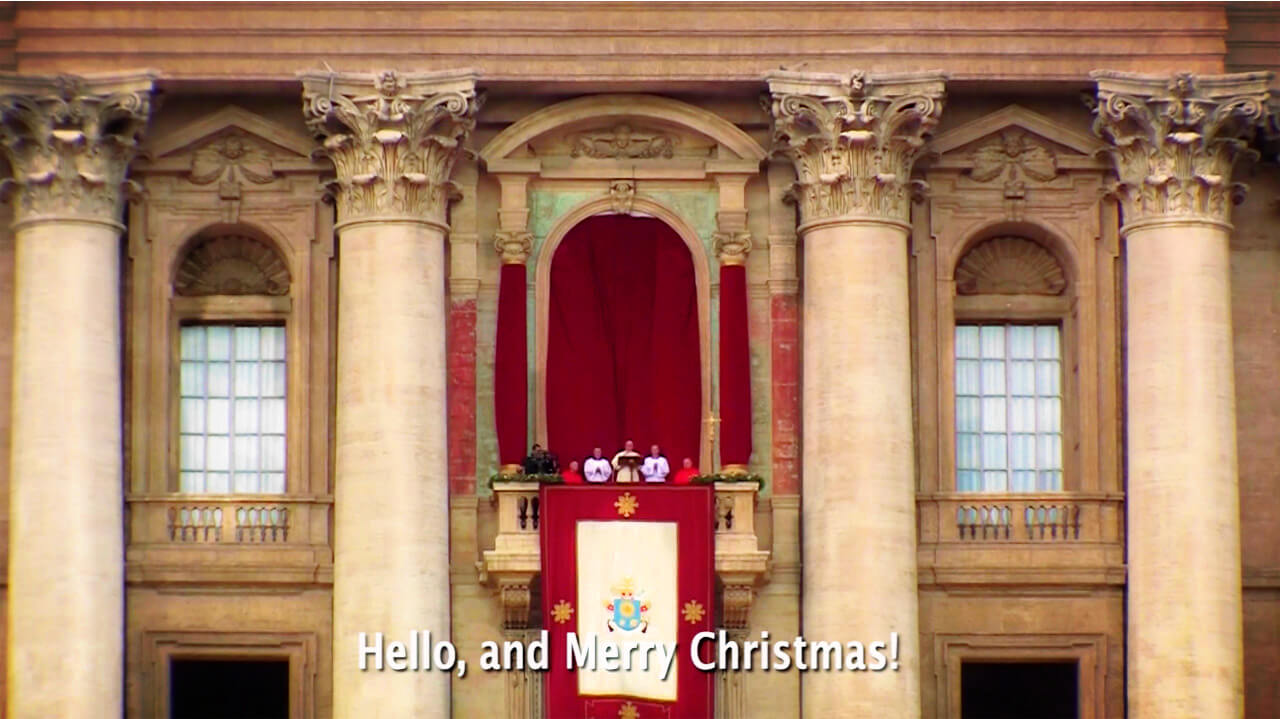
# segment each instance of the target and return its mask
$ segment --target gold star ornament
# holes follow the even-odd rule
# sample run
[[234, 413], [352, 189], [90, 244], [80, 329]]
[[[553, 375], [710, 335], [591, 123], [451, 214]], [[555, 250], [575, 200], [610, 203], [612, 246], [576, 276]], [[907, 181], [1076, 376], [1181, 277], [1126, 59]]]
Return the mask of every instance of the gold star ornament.
[[635, 514], [638, 508], [638, 499], [629, 492], [617, 498], [613, 505], [617, 510], [618, 514], [624, 518], [628, 518]]
[[574, 611], [573, 607], [567, 601], [561, 600], [553, 606], [551, 614], [554, 621], [558, 624], [563, 624], [569, 621]]
[[618, 719], [639, 719], [639, 711], [635, 704], [627, 701], [620, 709], [618, 715]]
[[683, 618], [688, 622], [692, 624], [696, 624], [702, 619], [705, 614], [705, 610], [702, 604], [695, 600], [690, 600], [684, 604], [682, 611]]

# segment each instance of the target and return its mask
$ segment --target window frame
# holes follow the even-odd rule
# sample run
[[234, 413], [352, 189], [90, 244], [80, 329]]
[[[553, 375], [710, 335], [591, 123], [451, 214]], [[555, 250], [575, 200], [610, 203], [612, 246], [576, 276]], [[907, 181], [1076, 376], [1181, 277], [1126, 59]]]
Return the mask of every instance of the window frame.
[[284, 492], [264, 494], [248, 493], [208, 494], [188, 494], [197, 497], [208, 498], [230, 496], [239, 498], [260, 496], [274, 498], [305, 493], [298, 475], [296, 444], [298, 435], [299, 394], [296, 389], [302, 381], [296, 349], [296, 323], [292, 321], [292, 299], [288, 296], [242, 295], [208, 295], [204, 296], [176, 296], [171, 298], [168, 352], [168, 435], [165, 484], [167, 492], [181, 495], [181, 328], [186, 325], [271, 325], [284, 327], [286, 376], [285, 395], [285, 447]]
[[[1077, 451], [1078, 447], [1079, 363], [1079, 349], [1077, 339], [1078, 322], [1075, 310], [1076, 305], [1070, 284], [1063, 294], [1055, 296], [1031, 295], [953, 295], [953, 316], [948, 328], [946, 362], [944, 373], [946, 380], [946, 439], [949, 450], [942, 458], [947, 462], [948, 490], [968, 496], [997, 496], [1006, 495], [1029, 496], [1072, 492], [1081, 490]], [[1062, 480], [1061, 490], [1052, 491], [1018, 492], [1007, 490], [1000, 492], [966, 491], [958, 488], [956, 400], [956, 362], [955, 333], [957, 327], [966, 324], [999, 324], [1004, 325], [1055, 324], [1060, 328]]]

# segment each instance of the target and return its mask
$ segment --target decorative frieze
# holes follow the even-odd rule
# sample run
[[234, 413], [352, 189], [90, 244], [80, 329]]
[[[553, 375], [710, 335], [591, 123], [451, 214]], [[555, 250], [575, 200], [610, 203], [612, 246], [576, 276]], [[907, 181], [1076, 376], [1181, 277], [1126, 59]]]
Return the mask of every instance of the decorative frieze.
[[904, 221], [908, 218], [912, 191], [911, 171], [928, 135], [937, 124], [943, 105], [945, 76], [938, 72], [869, 76], [859, 72], [846, 76], [778, 71], [766, 76], [770, 94], [764, 101], [773, 118], [773, 152], [794, 162], [797, 179], [792, 192], [800, 207], [802, 222], [846, 216], [872, 217]]
[[309, 128], [323, 140], [324, 151], [334, 163], [340, 222], [377, 218], [416, 218], [443, 224], [451, 189], [450, 174], [474, 125], [482, 99], [475, 91], [475, 73], [468, 71], [402, 74], [390, 70], [375, 74], [303, 73], [303, 106]]
[[85, 78], [67, 75], [52, 77], [11, 76], [0, 80], [0, 144], [14, 171], [0, 186], [3, 190], [17, 192], [16, 223], [45, 219], [79, 219], [120, 223], [122, 216], [123, 187], [128, 166], [133, 157], [150, 114], [153, 76], [143, 75]]
[[1097, 98], [1091, 103], [1094, 115], [1093, 131], [1106, 142], [1118, 177], [1114, 189], [1123, 206], [1126, 225], [1146, 218], [1191, 217], [1229, 222], [1231, 205], [1243, 199], [1245, 186], [1231, 181], [1232, 171], [1238, 159], [1258, 154], [1246, 145], [1267, 117], [1268, 73], [1253, 73], [1198, 77], [1187, 72], [1165, 77], [1098, 70], [1090, 75], [1097, 81]]
[[579, 133], [570, 137], [570, 156], [603, 159], [628, 159], [673, 158], [676, 141], [671, 135], [660, 132], [647, 133], [634, 131], [631, 126], [623, 123], [608, 131]]

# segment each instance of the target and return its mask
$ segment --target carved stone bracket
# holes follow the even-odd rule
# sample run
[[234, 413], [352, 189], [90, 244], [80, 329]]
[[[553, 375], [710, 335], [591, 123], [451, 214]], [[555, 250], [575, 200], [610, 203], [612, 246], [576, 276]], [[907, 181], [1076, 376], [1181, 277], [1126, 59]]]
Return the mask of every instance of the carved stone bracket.
[[629, 180], [613, 180], [610, 185], [608, 194], [610, 198], [612, 211], [619, 214], [630, 214], [632, 210], [636, 191], [635, 183]]
[[528, 231], [518, 230], [500, 230], [495, 233], [495, 248], [501, 257], [502, 264], [525, 264], [531, 252], [533, 236]]
[[793, 161], [797, 177], [792, 193], [799, 204], [803, 222], [852, 215], [905, 221], [909, 216], [913, 165], [940, 116], [943, 104], [945, 76], [939, 72], [870, 76], [858, 72], [845, 76], [777, 71], [766, 76], [770, 94], [763, 102], [773, 117], [773, 152]]
[[1091, 75], [1097, 82], [1097, 101], [1092, 101], [1094, 116], [1093, 131], [1108, 144], [1118, 178], [1114, 190], [1123, 204], [1126, 225], [1139, 220], [1175, 216], [1196, 217], [1229, 223], [1231, 205], [1243, 199], [1245, 187], [1230, 180], [1235, 163], [1242, 157], [1257, 155], [1246, 144], [1267, 117], [1268, 73], [1254, 73], [1214, 76], [1196, 76], [1186, 73], [1163, 77], [1100, 70]]
[[0, 81], [0, 144], [13, 169], [13, 177], [0, 184], [0, 189], [18, 191], [15, 219], [19, 223], [40, 219], [78, 219], [120, 223], [125, 177], [150, 113], [154, 77], [145, 74], [87, 79], [74, 76], [40, 77], [9, 76]]
[[324, 151], [335, 164], [339, 220], [346, 222], [368, 218], [409, 217], [443, 224], [451, 192], [450, 175], [472, 129], [482, 98], [475, 93], [476, 74], [470, 70], [400, 75], [392, 70], [373, 74], [302, 73], [304, 113], [313, 132], [324, 139]]

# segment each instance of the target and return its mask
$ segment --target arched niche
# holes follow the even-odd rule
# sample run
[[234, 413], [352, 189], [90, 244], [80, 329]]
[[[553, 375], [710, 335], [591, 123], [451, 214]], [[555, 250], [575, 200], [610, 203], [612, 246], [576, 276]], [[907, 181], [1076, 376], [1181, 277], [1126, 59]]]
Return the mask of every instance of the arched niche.
[[[949, 278], [956, 281], [958, 294], [1021, 294], [1068, 295], [1079, 278], [1079, 265], [1072, 244], [1051, 228], [1033, 221], [1001, 221], [985, 223], [971, 230], [948, 260]], [[1039, 277], [1027, 275], [1017, 280], [1032, 290], [1028, 292], [1004, 291], [973, 292], [960, 287], [967, 273], [971, 276], [984, 265], [994, 271], [1007, 272], [1040, 273]], [[1034, 289], [1042, 283], [1045, 290]], [[1055, 273], [1061, 276], [1059, 281], [1053, 277]]]
[[[550, 308], [550, 282], [552, 263], [555, 253], [569, 232], [582, 221], [592, 216], [615, 212], [610, 197], [601, 197], [583, 202], [564, 213], [553, 226], [538, 251], [535, 267], [534, 433], [536, 442], [546, 445], [547, 438], [546, 385], [547, 381], [548, 327]], [[670, 207], [650, 197], [637, 195], [632, 199], [631, 214], [656, 218], [671, 227], [689, 249], [693, 263], [699, 322], [699, 342], [701, 386], [701, 416], [705, 418], [711, 411], [711, 375], [710, 284], [710, 264], [701, 241], [691, 225]], [[710, 466], [710, 443], [705, 421], [700, 428], [700, 466]]]
[[173, 294], [178, 296], [239, 295], [285, 296], [289, 294], [292, 284], [290, 267], [286, 256], [272, 239], [256, 227], [245, 224], [220, 224], [207, 227], [194, 234], [175, 255], [171, 271]]

